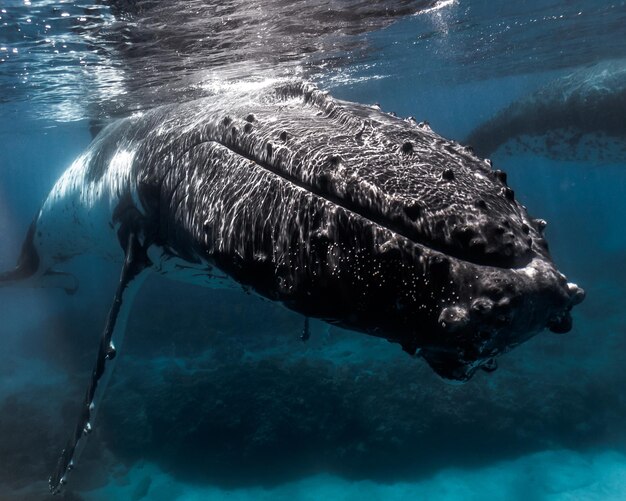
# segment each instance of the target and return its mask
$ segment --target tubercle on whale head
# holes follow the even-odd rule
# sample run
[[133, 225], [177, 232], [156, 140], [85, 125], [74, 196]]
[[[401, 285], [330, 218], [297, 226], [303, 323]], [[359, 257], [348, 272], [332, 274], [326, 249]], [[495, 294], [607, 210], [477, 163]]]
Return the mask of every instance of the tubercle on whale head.
[[[536, 257], [528, 266], [505, 275], [495, 270], [483, 270], [483, 275], [466, 276], [463, 280], [473, 289], [470, 295], [466, 290], [459, 293], [460, 300], [442, 307], [438, 320], [440, 329], [428, 336], [420, 351], [421, 355], [438, 375], [447, 380], [459, 382], [467, 382], [480, 367], [489, 372], [495, 370], [494, 359], [546, 328], [555, 333], [565, 333], [572, 329], [571, 308], [584, 300], [585, 291], [575, 284], [567, 281], [564, 276], [553, 267], [552, 263], [541, 257]], [[464, 263], [457, 263], [456, 267], [462, 267]], [[465, 275], [457, 269], [460, 276]]]

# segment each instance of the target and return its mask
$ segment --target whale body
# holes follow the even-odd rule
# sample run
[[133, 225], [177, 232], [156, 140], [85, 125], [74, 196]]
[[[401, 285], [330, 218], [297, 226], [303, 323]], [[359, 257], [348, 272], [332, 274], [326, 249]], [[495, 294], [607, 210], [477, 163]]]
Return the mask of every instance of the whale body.
[[471, 132], [464, 142], [471, 144], [478, 155], [489, 156], [499, 149], [511, 153], [528, 152], [559, 160], [604, 163], [626, 162], [626, 64], [626, 60], [615, 60], [600, 63], [581, 69], [551, 82], [532, 93], [514, 102]]
[[385, 114], [379, 108], [337, 100], [308, 83], [288, 81], [246, 92], [230, 91], [182, 104], [168, 105], [108, 125], [56, 183], [31, 226], [16, 269], [0, 275], [0, 282], [41, 281], [73, 291], [77, 285], [57, 267], [75, 255], [92, 252], [119, 262], [124, 267], [79, 421], [50, 484], [55, 493], [71, 467], [76, 445], [89, 430], [98, 381], [115, 353], [112, 337], [118, 315], [124, 309], [123, 294], [149, 272], [214, 288], [241, 287], [304, 315], [395, 342], [410, 354], [419, 354], [442, 378], [466, 382], [478, 368], [494, 369], [494, 358], [546, 328], [561, 333], [571, 329], [570, 309], [584, 298], [584, 292], [558, 271], [551, 259], [542, 232], [546, 222], [531, 218], [506, 183], [506, 175], [459, 144], [438, 136], [427, 125]]

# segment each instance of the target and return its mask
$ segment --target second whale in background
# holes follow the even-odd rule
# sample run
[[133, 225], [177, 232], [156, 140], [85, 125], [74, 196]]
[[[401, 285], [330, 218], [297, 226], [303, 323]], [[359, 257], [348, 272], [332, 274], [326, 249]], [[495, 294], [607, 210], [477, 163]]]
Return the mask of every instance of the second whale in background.
[[472, 146], [479, 156], [489, 156], [501, 148], [508, 153], [530, 152], [558, 160], [604, 163], [626, 163], [626, 60], [611, 60], [581, 69], [553, 81], [534, 92], [516, 101], [473, 130], [465, 141]]

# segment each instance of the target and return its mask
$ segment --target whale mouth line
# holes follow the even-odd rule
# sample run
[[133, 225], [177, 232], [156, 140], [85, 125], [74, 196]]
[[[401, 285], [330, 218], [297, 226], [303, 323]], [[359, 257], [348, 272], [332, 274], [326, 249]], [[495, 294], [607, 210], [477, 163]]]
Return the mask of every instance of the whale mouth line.
[[232, 141], [222, 142], [217, 139], [205, 139], [188, 148], [182, 156], [203, 145], [212, 143], [252, 162], [259, 167], [272, 174], [334, 205], [359, 216], [408, 240], [414, 244], [434, 252], [477, 266], [483, 266], [501, 269], [524, 269], [533, 259], [529, 256], [525, 256], [512, 265], [503, 265], [496, 263], [487, 263], [482, 260], [475, 260], [457, 251], [453, 248], [448, 248], [416, 237], [415, 233], [412, 234], [400, 225], [396, 224], [388, 218], [356, 203], [324, 190], [317, 186], [289, 173], [278, 165], [273, 164], [252, 153], [245, 150]]

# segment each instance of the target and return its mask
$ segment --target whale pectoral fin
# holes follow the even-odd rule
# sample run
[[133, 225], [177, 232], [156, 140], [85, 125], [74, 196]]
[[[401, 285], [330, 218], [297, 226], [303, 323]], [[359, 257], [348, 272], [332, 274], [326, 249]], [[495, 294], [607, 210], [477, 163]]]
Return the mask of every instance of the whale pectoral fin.
[[96, 409], [95, 398], [101, 399], [111, 372], [110, 368], [106, 373], [106, 377], [102, 379], [108, 364], [115, 358], [116, 350], [112, 341], [114, 331], [121, 335], [116, 336], [116, 341], [121, 345], [121, 338], [130, 309], [133, 297], [139, 288], [146, 276], [151, 263], [147, 257], [146, 251], [140, 244], [135, 234], [129, 233], [126, 248], [126, 255], [117, 289], [107, 319], [101, 338], [96, 360], [76, 425], [65, 447], [62, 451], [58, 459], [56, 467], [49, 479], [49, 487], [53, 494], [59, 493], [67, 478], [67, 474], [72, 468], [85, 442], [84, 436], [90, 432]]
[[308, 341], [310, 337], [310, 331], [309, 318], [307, 315], [304, 320], [304, 324], [303, 329], [301, 335], [301, 340], [304, 342]]

